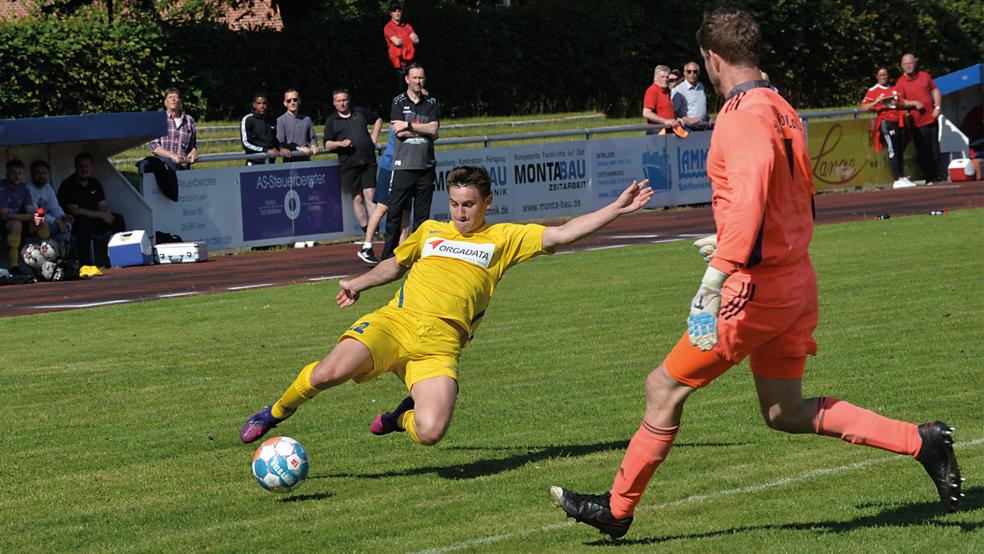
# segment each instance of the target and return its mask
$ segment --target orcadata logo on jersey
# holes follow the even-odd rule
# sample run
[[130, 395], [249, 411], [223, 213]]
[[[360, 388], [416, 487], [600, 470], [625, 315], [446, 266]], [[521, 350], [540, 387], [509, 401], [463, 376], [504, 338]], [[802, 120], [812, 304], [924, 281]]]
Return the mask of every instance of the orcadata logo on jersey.
[[480, 244], [450, 240], [435, 237], [426, 240], [421, 257], [438, 256], [462, 260], [488, 269], [495, 249], [495, 243]]

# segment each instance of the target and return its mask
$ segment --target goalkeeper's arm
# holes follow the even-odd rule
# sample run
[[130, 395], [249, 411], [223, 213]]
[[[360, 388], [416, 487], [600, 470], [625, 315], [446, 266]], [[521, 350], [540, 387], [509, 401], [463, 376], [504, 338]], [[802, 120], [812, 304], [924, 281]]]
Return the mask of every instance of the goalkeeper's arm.
[[688, 320], [688, 332], [690, 343], [703, 351], [710, 350], [717, 342], [717, 320], [720, 308], [720, 299], [722, 286], [729, 275], [708, 265], [698, 290], [691, 303], [691, 308]]

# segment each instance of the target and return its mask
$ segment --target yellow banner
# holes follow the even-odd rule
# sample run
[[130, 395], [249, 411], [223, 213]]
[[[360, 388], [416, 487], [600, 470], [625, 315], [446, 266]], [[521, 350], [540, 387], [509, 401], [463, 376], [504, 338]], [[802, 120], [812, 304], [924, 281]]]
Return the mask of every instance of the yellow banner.
[[[869, 185], [890, 185], [893, 181], [887, 158], [887, 149], [883, 147], [880, 152], [875, 152], [874, 118], [852, 119], [813, 120], [807, 122], [807, 137], [813, 168], [814, 184], [817, 190], [847, 189]], [[904, 163], [905, 174], [915, 178], [919, 172], [913, 144], [905, 148]]]

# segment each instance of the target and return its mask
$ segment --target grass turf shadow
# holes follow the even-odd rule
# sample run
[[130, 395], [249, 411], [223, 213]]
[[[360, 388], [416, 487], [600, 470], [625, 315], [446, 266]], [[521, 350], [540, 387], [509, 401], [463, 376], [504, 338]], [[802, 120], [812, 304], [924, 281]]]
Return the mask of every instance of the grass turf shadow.
[[[863, 516], [848, 520], [793, 523], [777, 525], [746, 526], [689, 534], [658, 536], [634, 539], [604, 539], [590, 542], [585, 544], [592, 546], [616, 547], [659, 544], [671, 541], [710, 538], [721, 536], [731, 536], [742, 532], [787, 530], [794, 531], [815, 531], [818, 535], [834, 533], [848, 533], [863, 528], [924, 526], [943, 527], [955, 527], [966, 533], [971, 533], [984, 529], [984, 518], [974, 522], [948, 520], [938, 501], [901, 504], [895, 503], [870, 503], [856, 506], [860, 509], [882, 506], [886, 508], [876, 514]], [[962, 508], [959, 514], [984, 509], [984, 487], [974, 487], [963, 491], [966, 496], [961, 504]]]
[[281, 503], [301, 502], [308, 501], [322, 500], [330, 498], [335, 495], [331, 493], [321, 492], [317, 493], [297, 495], [293, 495], [278, 499], [277, 501]]
[[[516, 469], [530, 463], [553, 458], [582, 456], [612, 450], [625, 450], [628, 445], [628, 440], [622, 440], [583, 445], [541, 446], [519, 446], [508, 448], [480, 448], [464, 446], [455, 448], [462, 450], [516, 450], [525, 449], [527, 452], [504, 457], [476, 460], [472, 462], [448, 466], [428, 466], [404, 470], [373, 473], [354, 473], [319, 475], [311, 478], [337, 478], [350, 477], [375, 479], [380, 478], [434, 474], [446, 479], [454, 480], [471, 479], [493, 475]], [[673, 448], [712, 447], [728, 447], [737, 446], [744, 443], [718, 443], [678, 443]]]

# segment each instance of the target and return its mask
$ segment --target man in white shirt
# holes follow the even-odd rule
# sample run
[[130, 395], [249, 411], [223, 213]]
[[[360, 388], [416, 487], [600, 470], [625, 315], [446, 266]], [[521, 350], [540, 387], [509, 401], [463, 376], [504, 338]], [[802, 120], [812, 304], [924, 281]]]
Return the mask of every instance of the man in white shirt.
[[700, 73], [699, 65], [693, 61], [689, 61], [684, 68], [684, 82], [675, 87], [671, 93], [675, 111], [687, 126], [691, 126], [708, 121], [708, 116], [705, 90], [703, 84], [697, 80]]

